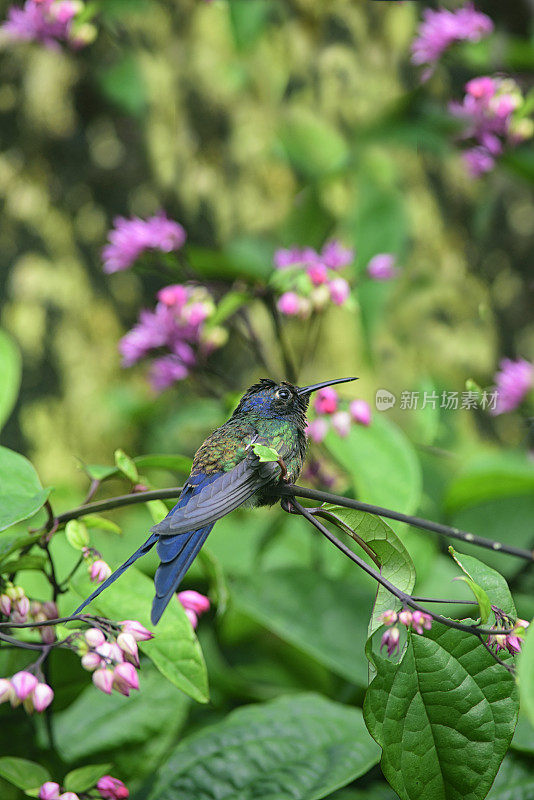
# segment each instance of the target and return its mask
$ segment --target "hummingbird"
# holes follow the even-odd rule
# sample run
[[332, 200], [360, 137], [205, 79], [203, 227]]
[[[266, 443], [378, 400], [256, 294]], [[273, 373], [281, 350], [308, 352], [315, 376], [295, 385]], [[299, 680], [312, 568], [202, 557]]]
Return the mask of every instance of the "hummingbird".
[[[280, 498], [277, 488], [281, 481], [295, 482], [301, 472], [306, 452], [306, 415], [311, 393], [331, 385], [357, 380], [353, 377], [331, 380], [299, 388], [286, 381], [278, 382], [265, 378], [254, 384], [244, 393], [230, 419], [208, 436], [194, 456], [191, 472], [183, 488], [177, 503], [163, 520], [151, 528], [149, 538], [73, 612], [78, 614], [140, 557], [146, 554], [156, 545], [160, 563], [155, 574], [155, 593], [151, 613], [151, 622], [156, 625], [217, 520], [239, 507], [255, 507], [275, 504]], [[263, 445], [274, 450], [279, 457], [277, 461], [262, 461], [254, 449], [255, 445]]]

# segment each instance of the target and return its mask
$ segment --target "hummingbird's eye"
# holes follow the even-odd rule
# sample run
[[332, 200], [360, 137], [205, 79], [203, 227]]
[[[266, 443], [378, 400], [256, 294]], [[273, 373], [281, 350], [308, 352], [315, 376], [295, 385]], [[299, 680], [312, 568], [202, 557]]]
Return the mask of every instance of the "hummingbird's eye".
[[290, 397], [290, 391], [286, 389], [283, 388], [278, 390], [277, 395], [277, 399], [284, 400], [288, 400]]

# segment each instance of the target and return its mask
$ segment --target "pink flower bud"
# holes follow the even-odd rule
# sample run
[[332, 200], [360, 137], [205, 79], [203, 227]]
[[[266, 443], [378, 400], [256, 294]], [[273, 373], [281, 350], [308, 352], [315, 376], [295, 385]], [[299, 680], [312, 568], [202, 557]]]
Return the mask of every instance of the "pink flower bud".
[[0, 704], [7, 701], [11, 700], [14, 694], [14, 690], [12, 684], [8, 679], [0, 678]]
[[101, 559], [97, 559], [90, 567], [90, 577], [91, 581], [95, 582], [100, 583], [107, 579], [111, 574], [111, 569], [107, 563]]
[[299, 297], [295, 292], [289, 291], [282, 294], [277, 301], [277, 307], [281, 314], [291, 316], [295, 316], [299, 314], [301, 306]]
[[375, 255], [369, 262], [367, 268], [367, 273], [373, 280], [380, 281], [388, 281], [392, 279], [396, 276], [398, 271], [395, 266], [395, 257], [391, 254], [385, 253]]
[[170, 306], [183, 306], [187, 302], [188, 294], [187, 289], [185, 286], [178, 284], [174, 284], [162, 288], [157, 295], [159, 301], [165, 305]]
[[6, 594], [0, 594], [0, 612], [5, 616], [9, 617], [11, 610], [11, 601], [10, 597]]
[[496, 85], [493, 79], [490, 77], [481, 76], [471, 80], [466, 84], [465, 88], [468, 94], [478, 99], [490, 99], [495, 93], [496, 89]]
[[60, 787], [58, 783], [50, 781], [46, 781], [40, 788], [39, 795], [38, 794], [39, 800], [59, 800], [60, 794]]
[[111, 694], [113, 687], [113, 671], [106, 668], [101, 668], [92, 673], [92, 680], [94, 684], [98, 689], [107, 694]]
[[46, 616], [47, 619], [50, 620], [59, 618], [59, 611], [56, 603], [51, 601], [47, 601], [42, 604], [42, 610]]
[[96, 653], [101, 656], [105, 660], [114, 662], [119, 663], [123, 661], [123, 654], [120, 648], [116, 643], [105, 642], [96, 648]]
[[11, 677], [11, 683], [15, 692], [16, 696], [19, 700], [25, 700], [33, 691], [38, 684], [38, 680], [33, 674], [26, 671], [20, 671]]
[[405, 611], [401, 611], [398, 615], [399, 622], [404, 625], [409, 626], [411, 625], [412, 621], [412, 613], [407, 610], [403, 610]]
[[56, 641], [55, 626], [51, 625], [39, 627], [39, 632], [42, 642], [46, 644], [51, 644]]
[[102, 665], [102, 660], [98, 654], [94, 652], [90, 652], [83, 655], [81, 659], [81, 664], [84, 669], [88, 671], [92, 671], [96, 669]]
[[357, 399], [350, 403], [349, 409], [352, 419], [358, 424], [368, 426], [371, 422], [371, 410], [369, 404], [363, 400]]
[[106, 775], [99, 779], [97, 783], [97, 788], [101, 795], [106, 800], [126, 800], [129, 796], [129, 791], [122, 781], [119, 780], [108, 775]]
[[307, 434], [314, 442], [319, 443], [323, 441], [328, 431], [329, 426], [327, 420], [323, 418], [318, 418], [307, 424], [306, 431]]
[[206, 613], [210, 607], [210, 602], [208, 598], [200, 593], [193, 590], [186, 590], [178, 593], [178, 598], [181, 603], [186, 609], [188, 608], [194, 611], [198, 614]]
[[338, 407], [338, 395], [336, 390], [331, 387], [326, 387], [317, 391], [314, 401], [314, 405], [315, 411], [319, 414], [331, 414], [335, 413]]
[[85, 631], [84, 636], [85, 640], [89, 646], [89, 647], [94, 648], [98, 647], [106, 642], [106, 638], [104, 634], [100, 629], [95, 628], [91, 628]]
[[42, 614], [43, 614], [43, 604], [38, 601], [31, 601], [30, 606], [29, 615], [34, 619]]
[[191, 610], [193, 609], [186, 608], [185, 613], [189, 620], [194, 630], [195, 628], [196, 630], [198, 623], [198, 617], [195, 611]]
[[113, 684], [114, 688], [124, 695], [129, 696], [130, 689], [135, 689], [136, 691], [139, 687], [139, 682], [137, 673], [132, 663], [124, 662], [115, 667], [113, 671]]
[[421, 635], [423, 633], [423, 629], [430, 630], [432, 625], [432, 618], [427, 614], [417, 610], [412, 613], [412, 622], [414, 630]]
[[121, 632], [117, 638], [117, 644], [120, 649], [125, 655], [126, 659], [136, 666], [139, 666], [138, 648], [136, 640], [132, 634]]
[[37, 712], [42, 712], [49, 706], [53, 699], [54, 693], [51, 687], [44, 683], [38, 683], [32, 693], [33, 706]]
[[319, 262], [311, 264], [307, 267], [306, 271], [310, 279], [314, 286], [317, 286], [325, 283], [328, 279], [328, 270], [326, 266]]
[[76, 793], [69, 791], [63, 793], [59, 796], [59, 800], [79, 800], [79, 796]]
[[22, 618], [26, 619], [30, 611], [30, 600], [25, 596], [19, 599], [14, 602], [14, 608]]
[[119, 623], [122, 627], [123, 632], [132, 634], [137, 641], [144, 641], [152, 639], [155, 636], [137, 620], [125, 620]]
[[521, 652], [522, 645], [522, 641], [518, 636], [512, 635], [508, 635], [506, 638], [506, 647], [511, 654], [515, 654]]
[[351, 425], [351, 419], [350, 414], [346, 411], [337, 411], [332, 417], [332, 426], [338, 435], [343, 438], [347, 437], [350, 431]]
[[383, 624], [387, 626], [393, 625], [397, 620], [397, 614], [394, 610], [390, 609], [382, 613], [379, 617], [379, 621]]
[[349, 297], [350, 293], [350, 287], [348, 283], [344, 278], [339, 277], [329, 282], [329, 286], [330, 294], [332, 301], [335, 305], [343, 305]]
[[386, 630], [382, 637], [380, 649], [381, 650], [386, 646], [388, 655], [391, 656], [394, 652], [398, 652], [399, 646], [400, 633], [398, 627], [393, 627]]

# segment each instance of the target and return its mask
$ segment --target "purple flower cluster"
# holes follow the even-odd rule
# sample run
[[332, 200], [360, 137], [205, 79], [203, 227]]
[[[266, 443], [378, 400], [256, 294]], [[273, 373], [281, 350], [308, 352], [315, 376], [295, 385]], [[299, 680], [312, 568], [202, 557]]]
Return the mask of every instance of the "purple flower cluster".
[[198, 624], [198, 617], [209, 610], [210, 606], [210, 601], [207, 597], [193, 590], [184, 590], [184, 591], [177, 593], [177, 599], [184, 609], [187, 616], [190, 621], [193, 628], [196, 629]]
[[26, 0], [22, 8], [11, 6], [8, 12], [7, 18], [0, 28], [6, 34], [8, 38], [17, 41], [34, 41], [39, 42], [52, 49], [58, 49], [60, 43], [64, 43], [73, 48], [80, 48], [92, 41], [96, 33], [94, 27], [86, 23], [79, 26], [75, 25], [76, 18], [84, 8], [84, 3], [80, 0]]
[[400, 635], [400, 630], [397, 624], [400, 624], [420, 635], [424, 634], [424, 630], [431, 630], [432, 620], [430, 615], [417, 610], [412, 612], [405, 609], [398, 613], [393, 610], [389, 610], [382, 613], [379, 618], [380, 622], [388, 628], [383, 634], [381, 642], [380, 651], [386, 646], [388, 657], [399, 651]]
[[497, 394], [497, 401], [493, 414], [497, 415], [515, 410], [520, 404], [534, 385], [534, 365], [524, 359], [513, 360], [504, 358], [500, 363], [500, 370], [495, 375]]
[[0, 704], [4, 702], [9, 701], [14, 708], [22, 703], [25, 709], [28, 713], [32, 713], [33, 711], [42, 712], [49, 706], [53, 699], [54, 693], [51, 687], [47, 684], [39, 681], [33, 673], [24, 670], [15, 674], [9, 679], [0, 679]]
[[329, 240], [319, 252], [310, 247], [302, 248], [279, 249], [274, 254], [274, 265], [277, 271], [273, 277], [273, 283], [279, 294], [276, 307], [284, 315], [308, 318], [313, 311], [322, 311], [330, 301], [336, 305], [344, 305], [350, 296], [350, 285], [337, 272], [351, 264], [354, 259], [354, 250], [345, 247], [335, 240]]
[[129, 219], [122, 217], [115, 218], [114, 227], [108, 234], [109, 243], [103, 248], [102, 255], [104, 272], [112, 273], [130, 268], [145, 251], [160, 251], [166, 253], [180, 249], [186, 241], [186, 232], [180, 224], [168, 218], [164, 212], [160, 213], [146, 220], [136, 217]]
[[123, 366], [131, 366], [154, 350], [163, 351], [163, 355], [156, 357], [152, 363], [150, 375], [152, 386], [157, 391], [162, 391], [174, 383], [184, 379], [196, 365], [199, 354], [206, 355], [224, 344], [227, 336], [224, 328], [206, 324], [215, 312], [216, 306], [208, 290], [203, 287], [176, 284], [165, 287], [158, 292], [158, 303], [153, 311], [145, 310], [141, 311], [138, 324], [122, 338], [119, 345]]
[[93, 673], [92, 678], [94, 684], [98, 689], [107, 694], [111, 694], [113, 689], [128, 697], [131, 690], [139, 690], [139, 682], [136, 670], [139, 666], [139, 659], [137, 641], [147, 641], [154, 635], [136, 620], [126, 620], [120, 623], [121, 628], [120, 633], [115, 637], [110, 634], [105, 634], [100, 628], [91, 628], [85, 631], [83, 638], [77, 649], [83, 668]]
[[[123, 782], [109, 775], [105, 775], [99, 779], [94, 788], [99, 792], [99, 796], [105, 800], [126, 800], [129, 796], [129, 791]], [[39, 800], [80, 800], [79, 795], [72, 791], [63, 792], [60, 785], [56, 782], [48, 781], [41, 785], [38, 796]], [[84, 791], [83, 796], [89, 796]]]
[[465, 129], [461, 136], [462, 140], [471, 140], [475, 145], [464, 152], [464, 159], [470, 174], [476, 177], [491, 170], [495, 163], [495, 159], [503, 153], [505, 147], [512, 147], [533, 136], [534, 128], [532, 120], [527, 118], [519, 119], [515, 115], [521, 108], [525, 101], [520, 89], [514, 80], [507, 78], [482, 76], [469, 81], [465, 87], [466, 93], [462, 103], [452, 102], [449, 106], [450, 112], [465, 123]]
[[314, 407], [317, 417], [308, 423], [306, 430], [308, 436], [316, 443], [322, 442], [331, 426], [338, 435], [342, 437], [348, 436], [352, 423], [368, 426], [371, 422], [371, 411], [369, 406], [364, 400], [358, 399], [351, 402], [348, 411], [339, 408], [339, 397], [337, 391], [332, 387], [326, 387], [315, 394]]
[[423, 73], [422, 79], [426, 80], [432, 75], [435, 64], [446, 50], [455, 43], [461, 41], [479, 41], [493, 32], [493, 22], [488, 16], [476, 10], [473, 3], [469, 3], [463, 7], [452, 11], [444, 9], [437, 10], [427, 9], [423, 12], [423, 21], [420, 25], [415, 39], [412, 44], [412, 62], [417, 65], [426, 65], [427, 69]]
[[497, 652], [500, 650], [507, 650], [510, 654], [514, 655], [521, 652], [523, 639], [527, 628], [529, 627], [529, 622], [518, 618], [515, 621], [497, 607], [492, 605], [492, 609], [494, 613], [497, 627], [511, 628], [511, 632], [507, 634], [493, 634], [488, 637], [488, 644]]

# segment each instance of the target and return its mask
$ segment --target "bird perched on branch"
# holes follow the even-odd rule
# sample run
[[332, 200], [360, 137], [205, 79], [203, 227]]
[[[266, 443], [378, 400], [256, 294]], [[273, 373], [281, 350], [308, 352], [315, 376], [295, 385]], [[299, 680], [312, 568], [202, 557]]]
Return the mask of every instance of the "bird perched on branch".
[[295, 482], [302, 468], [306, 449], [306, 414], [311, 393], [326, 386], [351, 381], [357, 378], [343, 378], [299, 388], [285, 381], [278, 383], [269, 379], [262, 379], [247, 390], [229, 420], [211, 434], [196, 452], [191, 471], [177, 503], [164, 519], [153, 527], [147, 541], [78, 607], [77, 614], [110, 585], [131, 565], [155, 545], [161, 562], [155, 574], [155, 593], [151, 615], [152, 623], [156, 625], [217, 520], [240, 506], [254, 507], [273, 504], [281, 498], [276, 488], [280, 481]]

